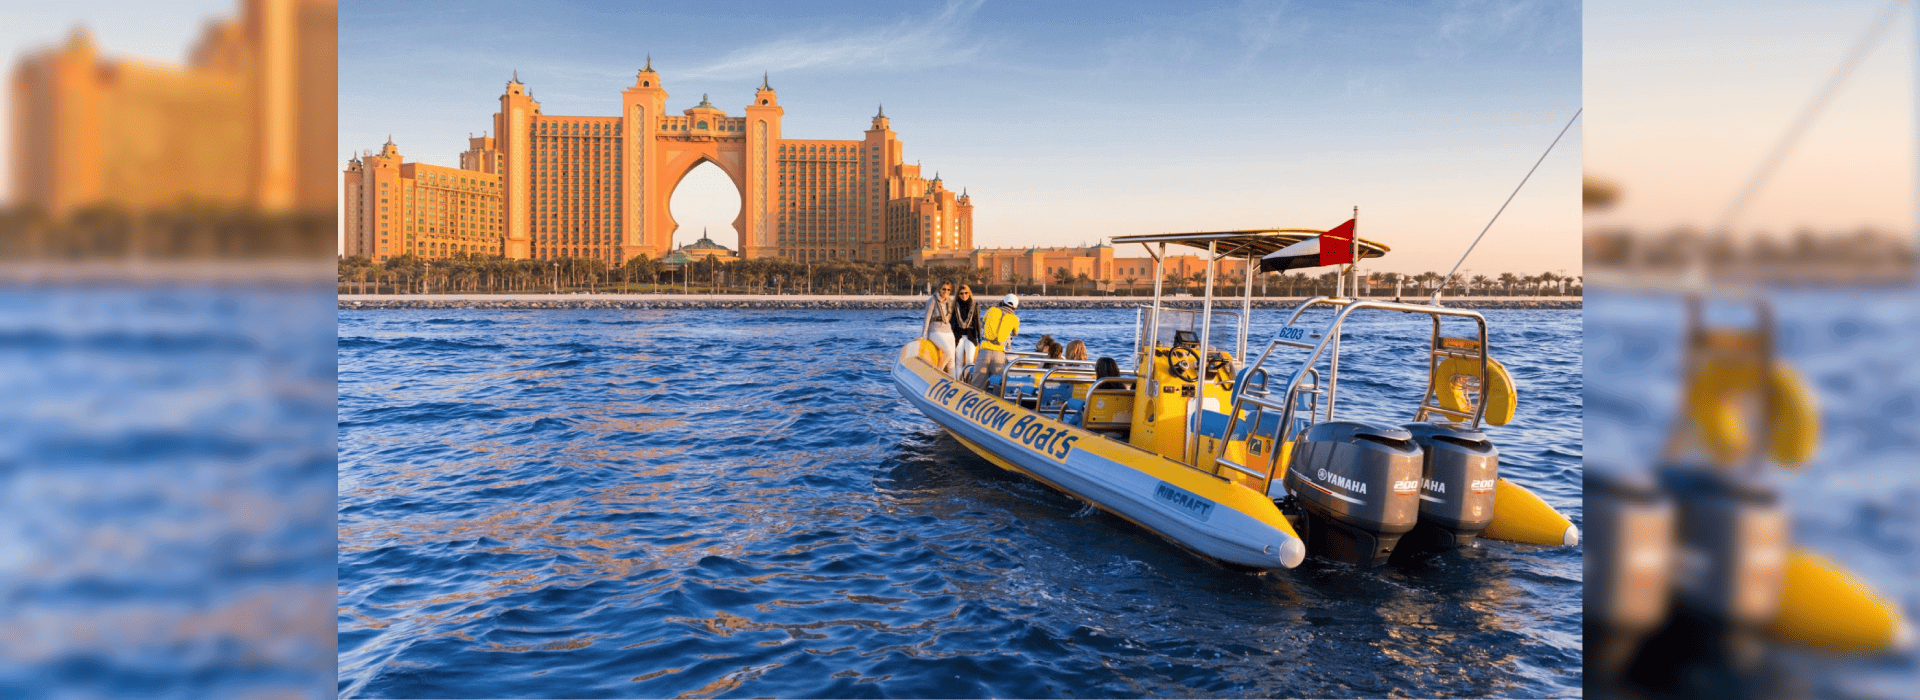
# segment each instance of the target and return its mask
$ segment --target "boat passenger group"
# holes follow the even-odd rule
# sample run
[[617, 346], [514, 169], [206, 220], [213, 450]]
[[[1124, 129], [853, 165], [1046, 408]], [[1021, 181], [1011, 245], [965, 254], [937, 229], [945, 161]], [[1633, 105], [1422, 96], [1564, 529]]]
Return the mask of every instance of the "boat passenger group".
[[[1017, 315], [1018, 297], [1012, 293], [1005, 295], [999, 303], [982, 310], [974, 301], [970, 287], [962, 284], [956, 296], [951, 283], [943, 283], [929, 299], [923, 333], [941, 351], [941, 370], [957, 378], [962, 377], [964, 368], [974, 368], [970, 381], [975, 387], [986, 388], [989, 378], [1004, 370], [1007, 363], [1006, 350], [1011, 339], [1019, 330], [1020, 320]], [[1087, 360], [1087, 349], [1084, 342], [1075, 339], [1063, 346], [1050, 335], [1043, 335], [1035, 351], [1054, 359]]]

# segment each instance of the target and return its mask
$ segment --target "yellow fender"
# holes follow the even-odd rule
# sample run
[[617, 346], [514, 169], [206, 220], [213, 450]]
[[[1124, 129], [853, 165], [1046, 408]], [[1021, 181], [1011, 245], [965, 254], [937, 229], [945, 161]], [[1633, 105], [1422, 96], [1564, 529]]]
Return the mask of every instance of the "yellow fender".
[[1541, 545], [1578, 545], [1580, 535], [1578, 527], [1529, 490], [1500, 477], [1496, 482], [1493, 520], [1479, 536], [1491, 539]]
[[1768, 629], [1769, 634], [1785, 641], [1842, 651], [1881, 652], [1910, 647], [1913, 640], [1913, 630], [1898, 608], [1879, 597], [1857, 580], [1834, 564], [1810, 552], [1795, 549], [1788, 556], [1780, 606]]
[[[1435, 368], [1435, 391], [1441, 407], [1448, 410], [1469, 413], [1473, 412], [1474, 404], [1468, 397], [1467, 381], [1480, 377], [1480, 364], [1477, 358], [1448, 357]], [[1482, 419], [1492, 425], [1505, 425], [1513, 419], [1517, 405], [1517, 397], [1511, 375], [1497, 360], [1489, 357], [1487, 366], [1491, 376], [1490, 381], [1481, 382], [1481, 394], [1488, 403]]]
[[[1691, 378], [1686, 394], [1687, 412], [1706, 450], [1718, 465], [1731, 465], [1748, 451], [1751, 439], [1742, 406], [1761, 390], [1761, 371], [1756, 363], [1731, 360], [1716, 360], [1706, 364]], [[1820, 429], [1818, 409], [1812, 393], [1797, 372], [1784, 363], [1775, 362], [1764, 386], [1774, 401], [1773, 428], [1769, 456], [1781, 465], [1796, 466], [1811, 460], [1818, 446]]]
[[937, 368], [944, 366], [944, 355], [935, 343], [925, 338], [920, 338], [917, 343], [919, 356], [930, 364]]

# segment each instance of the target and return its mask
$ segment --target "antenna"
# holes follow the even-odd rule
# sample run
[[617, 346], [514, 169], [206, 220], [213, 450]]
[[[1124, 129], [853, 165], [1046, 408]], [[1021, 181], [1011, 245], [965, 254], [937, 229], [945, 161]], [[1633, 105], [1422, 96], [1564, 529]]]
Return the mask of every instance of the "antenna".
[[[1726, 232], [1808, 129], [1822, 110], [1871, 49], [1899, 11], [1908, 3], [1903, 0], [1889, 0], [1827, 81], [1805, 105], [1724, 210], [1709, 233], [1717, 234]], [[1689, 276], [1697, 281], [1705, 279], [1703, 241], [1697, 241], [1690, 247]]]
[[1442, 291], [1458, 271], [1464, 262], [1500, 215], [1559, 141], [1584, 110], [1579, 108], [1536, 162], [1493, 216], [1487, 224], [1436, 288], [1430, 298], [1428, 303], [1437, 306]]

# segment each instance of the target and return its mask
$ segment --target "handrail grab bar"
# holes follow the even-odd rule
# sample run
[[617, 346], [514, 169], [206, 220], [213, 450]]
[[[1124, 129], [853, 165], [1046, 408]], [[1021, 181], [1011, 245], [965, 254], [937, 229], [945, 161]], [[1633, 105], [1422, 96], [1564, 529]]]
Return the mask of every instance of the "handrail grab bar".
[[[1043, 416], [1045, 406], [1041, 404], [1040, 398], [1044, 393], [1047, 382], [1063, 367], [1048, 367], [1036, 384], [1035, 391], [1035, 412]], [[1056, 412], [1056, 420], [1063, 420], [1066, 401], [1062, 401]], [[1075, 369], [1067, 369], [1079, 377], [1088, 377], [1094, 375]], [[1068, 382], [1063, 380], [1063, 383], [1085, 383], [1083, 382]]]
[[[1277, 402], [1265, 396], [1254, 396], [1244, 392], [1239, 393], [1229, 412], [1228, 423], [1221, 439], [1216, 446], [1215, 463], [1224, 463], [1270, 482], [1276, 468], [1280, 444], [1288, 439], [1298, 396], [1305, 394], [1316, 394], [1320, 392], [1318, 370], [1307, 367], [1312, 384], [1294, 384], [1289, 386], [1284, 398]], [[1243, 404], [1250, 404], [1263, 408], [1281, 411], [1279, 431], [1274, 437], [1274, 447], [1265, 457], [1267, 464], [1264, 472], [1253, 471], [1225, 457], [1227, 444], [1231, 438], [1243, 412]], [[1249, 433], [1250, 439], [1258, 427], [1257, 423]]]
[[1048, 358], [1021, 357], [1010, 360], [1000, 371], [1001, 386], [998, 398], [1003, 400], [1007, 399], [1006, 393], [1009, 386], [1008, 377], [1016, 367], [1023, 366], [1039, 369], [1054, 363], [1065, 364], [1080, 364], [1093, 365], [1090, 361], [1069, 360]]

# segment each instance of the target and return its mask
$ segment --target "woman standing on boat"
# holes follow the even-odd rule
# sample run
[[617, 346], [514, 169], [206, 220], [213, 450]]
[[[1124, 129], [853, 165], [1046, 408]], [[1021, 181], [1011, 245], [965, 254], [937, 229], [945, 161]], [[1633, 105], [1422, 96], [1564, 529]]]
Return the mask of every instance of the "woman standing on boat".
[[956, 339], [956, 358], [954, 365], [956, 374], [960, 368], [972, 365], [974, 354], [980, 339], [979, 308], [975, 305], [969, 285], [959, 285], [954, 299], [951, 326], [952, 331]]
[[955, 366], [955, 339], [951, 324], [952, 313], [954, 308], [952, 300], [952, 287], [950, 283], [942, 283], [937, 293], [929, 299], [927, 309], [927, 319], [923, 327], [923, 336], [932, 341], [941, 352], [942, 362], [941, 370], [951, 375]]

